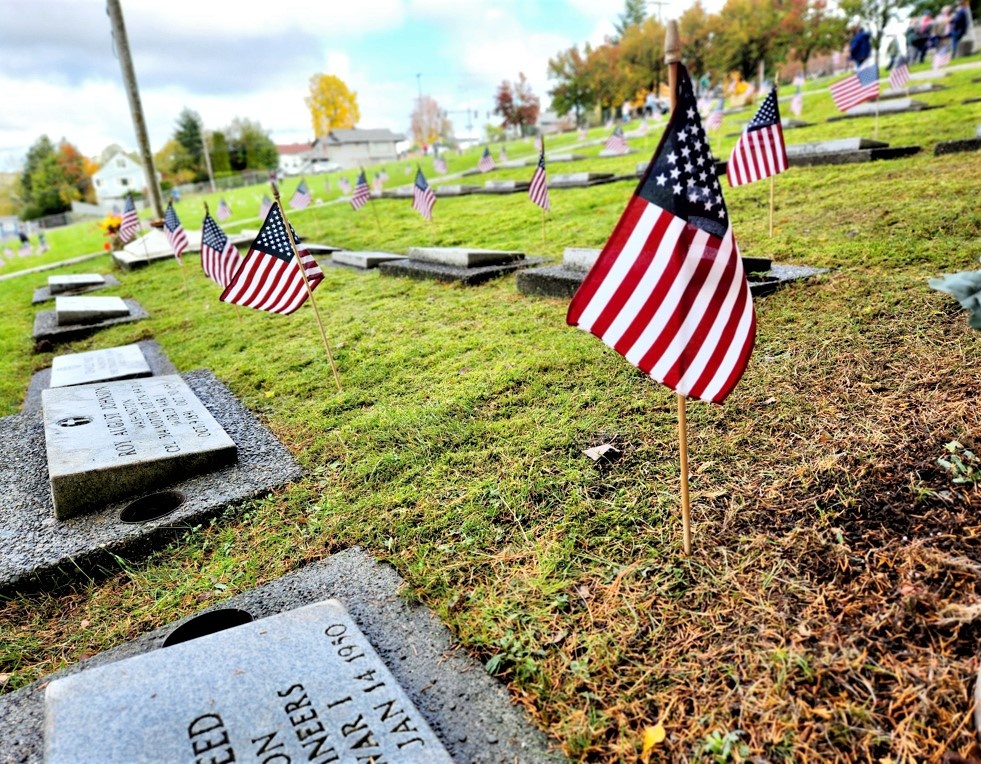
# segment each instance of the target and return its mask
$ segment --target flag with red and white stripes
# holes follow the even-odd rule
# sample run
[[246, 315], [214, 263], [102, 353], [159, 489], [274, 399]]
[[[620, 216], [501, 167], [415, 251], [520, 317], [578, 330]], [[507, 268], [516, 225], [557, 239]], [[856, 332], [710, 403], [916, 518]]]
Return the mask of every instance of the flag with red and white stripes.
[[167, 239], [178, 262], [183, 266], [182, 254], [188, 246], [188, 239], [184, 230], [173, 208], [172, 202], [169, 202], [164, 218], [164, 231]]
[[216, 211], [216, 217], [218, 221], [224, 221], [231, 217], [232, 211], [227, 202], [223, 199], [221, 199]]
[[242, 261], [238, 252], [227, 236], [214, 219], [206, 213], [202, 226], [201, 263], [204, 273], [215, 282], [223, 287], [227, 286], [231, 281]]
[[870, 57], [870, 63], [857, 69], [855, 73], [831, 85], [829, 89], [836, 107], [840, 111], [844, 112], [868, 100], [877, 98], [879, 94], [878, 70], [873, 57]]
[[252, 246], [220, 298], [224, 302], [286, 315], [293, 313], [303, 305], [308, 295], [307, 285], [295, 259], [298, 255], [311, 291], [323, 280], [323, 273], [313, 256], [300, 246], [300, 240], [290, 227], [296, 247], [294, 251], [280, 205], [276, 202], [271, 208]]
[[766, 178], [787, 170], [788, 162], [779, 111], [776, 88], [773, 88], [762, 103], [756, 114], [737, 141], [727, 164], [727, 175], [730, 187], [734, 187]]
[[716, 130], [722, 127], [724, 112], [724, 99], [720, 98], [717, 102], [716, 106], [712, 109], [707, 118], [705, 128], [711, 130]]
[[432, 214], [432, 210], [436, 201], [435, 193], [426, 180], [420, 168], [417, 168], [417, 172], [414, 183], [413, 190], [413, 198], [412, 207], [422, 215], [427, 220], [431, 220]]
[[910, 80], [910, 74], [908, 62], [905, 56], [901, 56], [890, 71], [889, 78], [890, 85], [892, 89], [897, 90], [904, 88]]
[[304, 180], [301, 180], [290, 200], [290, 206], [294, 209], [302, 209], [308, 206], [313, 198], [310, 190]]
[[478, 162], [477, 166], [480, 172], [484, 173], [494, 169], [495, 163], [488, 147], [485, 147], [484, 151]]
[[679, 64], [676, 107], [647, 170], [611, 236], [569, 306], [567, 323], [593, 333], [634, 365], [683, 396], [721, 403], [735, 386], [746, 368], [755, 340], [755, 316], [749, 287], [738, 251], [687, 71]]
[[134, 238], [140, 226], [137, 212], [131, 191], [127, 196], [123, 211], [122, 218], [118, 234], [120, 241], [125, 244]]
[[540, 151], [538, 163], [530, 183], [529, 190], [529, 196], [532, 201], [547, 212], [550, 208], [550, 206], [544, 155], [544, 146]]
[[628, 152], [629, 148], [621, 125], [617, 125], [612, 133], [608, 138], [605, 144], [605, 149], [611, 152], [624, 154]]
[[358, 176], [354, 189], [354, 192], [350, 201], [354, 210], [359, 210], [369, 201], [371, 194], [363, 169]]
[[942, 48], [937, 50], [934, 56], [932, 67], [934, 71], [944, 68], [950, 63], [952, 55], [952, 45], [947, 45]]

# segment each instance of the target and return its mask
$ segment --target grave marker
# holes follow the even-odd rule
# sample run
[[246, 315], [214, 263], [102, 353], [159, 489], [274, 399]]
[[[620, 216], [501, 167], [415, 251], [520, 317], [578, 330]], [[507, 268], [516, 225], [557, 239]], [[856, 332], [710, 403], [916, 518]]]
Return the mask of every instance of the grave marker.
[[106, 279], [100, 274], [90, 273], [92, 274], [81, 274], [54, 276], [48, 277], [48, 287], [52, 295], [57, 295], [84, 289], [106, 286]]
[[45, 697], [45, 761], [49, 764], [89, 761], [113, 764], [157, 761], [231, 762], [235, 761], [364, 763], [373, 760], [404, 764], [453, 764], [449, 754], [341, 603], [327, 600], [50, 682]]
[[55, 298], [55, 311], [58, 326], [68, 326], [92, 323], [129, 316], [131, 311], [121, 297], [64, 296], [60, 296]]
[[107, 381], [151, 376], [152, 372], [142, 351], [138, 344], [130, 345], [58, 356], [53, 359], [49, 386], [53, 388], [64, 387]]
[[41, 392], [49, 479], [56, 519], [62, 520], [78, 515], [116, 500], [144, 493], [177, 478], [201, 473], [235, 462], [236, 445], [179, 375], [156, 377], [49, 389]]
[[406, 259], [403, 256], [385, 252], [371, 251], [352, 251], [344, 250], [334, 252], [331, 256], [331, 263], [364, 270], [376, 268], [383, 262]]

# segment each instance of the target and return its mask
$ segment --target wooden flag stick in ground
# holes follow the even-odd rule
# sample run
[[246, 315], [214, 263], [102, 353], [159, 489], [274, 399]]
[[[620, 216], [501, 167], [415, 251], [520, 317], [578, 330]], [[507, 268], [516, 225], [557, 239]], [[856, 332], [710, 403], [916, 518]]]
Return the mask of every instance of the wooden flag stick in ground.
[[774, 196], [775, 190], [774, 175], [770, 175], [769, 179], [770, 183], [770, 192], [769, 215], [769, 235], [771, 239], [773, 235], [774, 226], [773, 222], [774, 218]]
[[290, 243], [294, 259], [303, 279], [319, 328], [337, 386], [338, 391], [342, 390], [338, 371], [330, 349], [329, 344], [319, 311], [315, 301], [308, 277], [301, 261], [292, 230], [281, 203], [278, 187], [273, 181], [272, 186], [274, 197], [274, 203], [278, 205]]
[[[685, 555], [690, 555], [692, 550], [691, 533], [691, 519], [689, 485], [687, 421], [686, 412], [686, 397], [677, 392], [679, 442], [683, 531], [683, 549]], [[680, 39], [676, 20], [669, 20], [666, 28], [665, 41], [665, 61], [668, 72], [668, 85], [670, 93], [670, 104], [669, 121], [675, 109], [678, 73], [677, 68], [680, 61]]]

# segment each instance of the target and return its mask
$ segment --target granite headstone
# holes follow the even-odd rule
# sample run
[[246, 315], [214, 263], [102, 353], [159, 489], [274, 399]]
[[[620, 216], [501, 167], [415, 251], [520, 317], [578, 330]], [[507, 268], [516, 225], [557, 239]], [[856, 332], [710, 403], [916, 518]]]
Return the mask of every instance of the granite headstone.
[[118, 347], [95, 350], [58, 356], [53, 359], [49, 387], [64, 387], [108, 381], [151, 376], [152, 372], [139, 344], [131, 344]]

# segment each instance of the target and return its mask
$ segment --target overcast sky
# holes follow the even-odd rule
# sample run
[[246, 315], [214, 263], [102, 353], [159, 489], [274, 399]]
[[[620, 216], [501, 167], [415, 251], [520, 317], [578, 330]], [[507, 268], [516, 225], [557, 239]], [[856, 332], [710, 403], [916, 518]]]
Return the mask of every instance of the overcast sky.
[[[158, 151], [174, 131], [177, 116], [185, 106], [199, 113], [208, 129], [222, 129], [238, 116], [258, 121], [277, 144], [313, 139], [309, 112], [304, 102], [313, 73], [336, 74], [357, 94], [361, 115], [359, 127], [408, 132], [409, 116], [420, 89], [448, 110], [458, 134], [466, 131], [468, 109], [480, 112], [473, 129], [484, 124], [498, 83], [525, 73], [544, 106], [548, 103], [547, 59], [575, 44], [602, 42], [623, 9], [623, 0], [276, 0], [262, 3], [237, 0], [121, 0], [152, 149]], [[87, 155], [96, 156], [112, 142], [135, 151], [136, 141], [104, 0], [0, 0], [0, 172], [18, 169], [28, 148], [44, 133], [56, 142], [65, 137]], [[659, 7], [664, 20], [676, 17], [694, 0], [672, 0]], [[709, 0], [704, 7], [716, 12], [722, 3]]]

